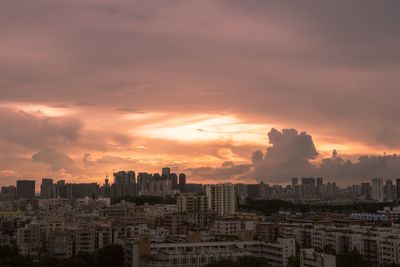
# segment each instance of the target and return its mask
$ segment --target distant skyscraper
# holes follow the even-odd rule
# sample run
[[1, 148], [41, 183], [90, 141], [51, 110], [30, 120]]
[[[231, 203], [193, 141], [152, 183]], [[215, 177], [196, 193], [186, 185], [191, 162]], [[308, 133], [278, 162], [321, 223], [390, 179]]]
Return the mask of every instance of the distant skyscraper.
[[393, 201], [395, 198], [395, 187], [393, 185], [393, 181], [389, 179], [388, 181], [387, 179], [385, 184], [384, 191], [384, 199], [388, 201]]
[[323, 184], [323, 178], [322, 177], [318, 177], [316, 180], [316, 186], [317, 188], [321, 188]]
[[384, 199], [384, 194], [383, 179], [379, 178], [373, 178], [372, 181], [372, 199], [378, 201], [382, 202]]
[[18, 199], [24, 198], [25, 199], [33, 199], [35, 196], [35, 181], [33, 180], [17, 180], [16, 184], [17, 198]]
[[179, 176], [179, 188], [180, 192], [183, 192], [181, 193], [185, 192], [186, 186], [186, 175], [184, 173], [180, 173]]
[[164, 176], [169, 177], [171, 173], [171, 171], [169, 167], [166, 167], [162, 168], [162, 176]]
[[128, 171], [127, 172], [127, 184], [135, 184], [136, 182], [136, 176], [135, 171], [130, 171], [132, 170]]
[[53, 187], [54, 189], [53, 183], [53, 179], [47, 178], [43, 178], [42, 181], [40, 191], [40, 197], [43, 199], [49, 199], [54, 198], [54, 192]]
[[9, 186], [2, 186], [1, 188], [0, 199], [4, 201], [12, 201], [16, 199], [16, 187], [11, 185]]
[[302, 183], [301, 186], [302, 190], [301, 191], [301, 196], [302, 198], [306, 198], [315, 197], [316, 193], [315, 195], [316, 187], [315, 178], [311, 177], [301, 178]]
[[177, 190], [179, 189], [178, 186], [178, 177], [176, 173], [172, 173], [169, 175], [171, 182], [172, 188], [173, 190]]
[[397, 178], [396, 181], [396, 199], [400, 199], [400, 178]]
[[369, 183], [361, 183], [361, 195], [363, 198], [368, 200], [372, 198], [372, 191], [371, 184]]
[[67, 190], [65, 180], [59, 180], [58, 182], [57, 180], [56, 187], [56, 197], [65, 198], [63, 199], [67, 198]]
[[297, 177], [293, 177], [292, 180], [292, 190], [298, 183], [298, 178]]

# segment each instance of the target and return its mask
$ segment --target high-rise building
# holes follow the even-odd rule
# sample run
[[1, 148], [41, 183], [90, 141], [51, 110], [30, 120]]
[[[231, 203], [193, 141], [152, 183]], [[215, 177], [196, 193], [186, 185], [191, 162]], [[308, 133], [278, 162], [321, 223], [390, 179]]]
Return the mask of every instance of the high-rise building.
[[173, 190], [177, 190], [179, 189], [178, 184], [178, 177], [176, 173], [171, 173], [169, 176], [169, 177], [171, 181], [171, 185]]
[[301, 197], [304, 198], [310, 198], [315, 197], [315, 192], [316, 187], [315, 178], [311, 177], [301, 178], [302, 185], [301, 183], [302, 188]]
[[25, 199], [33, 199], [35, 196], [35, 181], [33, 180], [17, 180], [16, 185], [17, 200], [22, 198]]
[[373, 178], [372, 181], [372, 198], [373, 200], [383, 202], [384, 198], [384, 192], [383, 179], [381, 178]]
[[1, 187], [0, 198], [3, 201], [12, 201], [16, 199], [16, 187], [12, 185], [8, 186], [3, 186]]
[[169, 167], [166, 167], [162, 168], [162, 175], [163, 177], [167, 177], [168, 179], [169, 175], [170, 177], [171, 171]]
[[387, 181], [386, 179], [384, 190], [384, 199], [387, 201], [393, 201], [395, 198], [395, 188], [392, 180], [388, 179]]
[[371, 184], [369, 183], [361, 183], [361, 195], [364, 199], [368, 200], [372, 198], [372, 191]]
[[126, 183], [129, 184], [136, 184], [136, 176], [135, 171], [129, 170], [131, 171], [127, 171], [127, 176], [126, 181], [127, 179]]
[[186, 188], [186, 175], [184, 173], [180, 173], [179, 176], [179, 189], [181, 193], [185, 192]]
[[208, 207], [217, 213], [217, 215], [222, 216], [231, 215], [235, 213], [237, 204], [237, 200], [235, 186], [229, 183], [225, 184], [205, 185], [205, 191], [208, 201]]
[[59, 180], [58, 182], [57, 180], [56, 187], [56, 197], [62, 198], [66, 199], [67, 197], [67, 189], [66, 185], [65, 180]]
[[316, 180], [316, 185], [317, 189], [321, 188], [323, 184], [323, 178], [322, 177], [318, 177]]
[[126, 185], [135, 184], [136, 182], [136, 176], [134, 171], [120, 171], [115, 173], [114, 174], [114, 184], [122, 184]]
[[396, 181], [396, 199], [400, 199], [400, 178], [397, 178]]
[[40, 197], [43, 199], [51, 199], [55, 197], [54, 190], [53, 179], [49, 178], [43, 178], [42, 181], [40, 191]]

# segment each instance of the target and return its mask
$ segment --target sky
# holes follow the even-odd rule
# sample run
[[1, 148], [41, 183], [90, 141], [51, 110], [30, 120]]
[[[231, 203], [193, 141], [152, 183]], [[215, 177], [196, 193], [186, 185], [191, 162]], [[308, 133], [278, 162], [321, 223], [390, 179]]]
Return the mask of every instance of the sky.
[[2, 0], [0, 8], [0, 185], [13, 184], [16, 179], [38, 179], [52, 177], [73, 182], [100, 182], [114, 170], [131, 169], [138, 171], [159, 172], [162, 166], [170, 166], [174, 172], [187, 172], [189, 182], [219, 182], [223, 181], [284, 183], [294, 176], [318, 175], [342, 184], [368, 180], [373, 177], [392, 178], [400, 177], [400, 160], [396, 153], [400, 147], [400, 77], [400, 17], [398, 13], [400, 2], [396, 0], [280, 1], [243, 0], [199, 1], [182, 0], [138, 1], [102, 0]]

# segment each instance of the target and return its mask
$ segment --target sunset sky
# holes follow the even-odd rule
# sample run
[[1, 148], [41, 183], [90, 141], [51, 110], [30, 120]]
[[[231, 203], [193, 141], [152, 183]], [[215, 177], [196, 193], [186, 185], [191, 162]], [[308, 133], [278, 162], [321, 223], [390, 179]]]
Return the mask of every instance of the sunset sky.
[[396, 0], [281, 1], [255, 0], [188, 1], [50, 0], [1, 0], [0, 5], [0, 185], [14, 184], [16, 179], [52, 177], [73, 182], [103, 181], [105, 174], [114, 170], [131, 169], [136, 171], [159, 172], [162, 166], [170, 166], [174, 172], [187, 172], [189, 182], [215, 182], [226, 181], [284, 183], [293, 176], [320, 175], [343, 184], [375, 177], [391, 178], [400, 177], [400, 159], [394, 154], [400, 150], [400, 2]]

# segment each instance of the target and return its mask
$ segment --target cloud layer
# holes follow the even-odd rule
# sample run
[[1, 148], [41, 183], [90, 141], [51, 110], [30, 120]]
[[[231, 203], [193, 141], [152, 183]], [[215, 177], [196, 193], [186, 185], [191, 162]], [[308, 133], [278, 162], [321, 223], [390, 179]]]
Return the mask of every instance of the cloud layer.
[[[400, 46], [400, 2], [393, 0], [355, 0], [318, 3], [314, 1], [248, 1], [244, 0], [222, 1], [104, 1], [81, 0], [63, 1], [41, 0], [5, 0], [0, 2], [0, 32], [2, 47], [0, 54], [0, 175], [0, 183], [8, 183], [12, 177], [36, 177], [51, 175], [65, 175], [76, 180], [99, 180], [114, 168], [133, 168], [156, 172], [161, 165], [174, 165], [178, 170], [203, 168], [201, 175], [211, 177], [214, 169], [226, 178], [235, 170], [253, 174], [252, 178], [277, 180], [291, 174], [291, 169], [282, 168], [290, 162], [293, 169], [305, 174], [316, 172], [314, 162], [320, 160], [336, 147], [343, 158], [353, 158], [352, 171], [344, 171], [349, 162], [324, 161], [318, 171], [330, 174], [332, 169], [342, 176], [363, 176], [362, 171], [355, 171], [362, 162], [353, 159], [363, 154], [395, 153], [400, 147], [399, 92]], [[264, 130], [272, 127], [306, 129], [313, 134], [318, 154], [309, 135], [292, 130], [270, 132], [271, 149], [251, 154], [265, 144]], [[232, 166], [215, 167], [229, 161], [236, 163]], [[392, 162], [397, 159], [381, 156], [385, 161]], [[388, 173], [394, 174], [393, 167], [386, 167]], [[55, 159], [46, 159], [53, 152]], [[375, 160], [368, 157], [369, 166]]]

